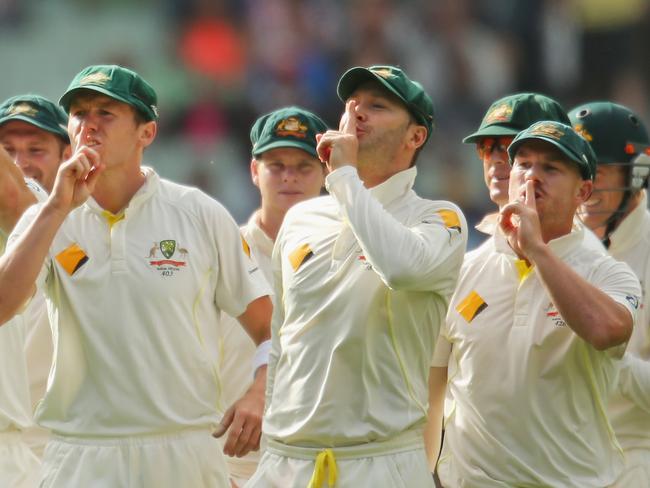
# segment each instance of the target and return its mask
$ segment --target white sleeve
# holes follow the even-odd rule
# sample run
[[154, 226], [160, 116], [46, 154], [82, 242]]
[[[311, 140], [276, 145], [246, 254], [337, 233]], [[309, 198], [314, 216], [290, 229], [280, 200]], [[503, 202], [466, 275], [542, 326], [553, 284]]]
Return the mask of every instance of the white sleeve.
[[[11, 249], [22, 234], [28, 229], [32, 222], [36, 217], [43, 204], [35, 204], [28, 208], [23, 214], [8, 237], [6, 251]], [[49, 274], [52, 270], [52, 259], [49, 253], [46, 256], [36, 281], [35, 283], [37, 291], [44, 291]], [[29, 303], [28, 301], [25, 306]]]
[[218, 267], [219, 271], [215, 295], [217, 306], [233, 317], [239, 317], [251, 302], [260, 297], [273, 294], [250, 250], [248, 244], [243, 238], [237, 225], [228, 212], [219, 203], [220, 211], [212, 223], [213, 240], [218, 254]]
[[434, 350], [431, 362], [430, 367], [447, 367], [451, 353], [452, 345], [445, 336], [441, 333], [438, 337]]
[[618, 389], [621, 394], [633, 402], [650, 415], [650, 362], [626, 352], [621, 361]]
[[277, 237], [272, 256], [272, 269], [274, 285], [274, 303], [271, 326], [271, 349], [267, 369], [266, 404], [267, 409], [270, 404], [272, 396], [277, 365], [281, 352], [281, 348], [279, 335], [279, 331], [284, 321], [284, 297], [282, 280], [281, 259], [281, 253], [280, 244], [282, 237], [282, 229]]
[[[467, 243], [467, 224], [461, 211], [450, 202], [444, 209], [434, 202], [419, 209], [413, 225], [408, 226], [394, 218], [372, 195], [362, 184], [355, 167], [347, 166], [336, 170], [326, 177], [330, 193], [340, 206], [369, 263], [387, 286], [393, 289], [404, 289], [422, 291], [432, 291], [443, 294], [449, 294], [453, 291]], [[455, 222], [451, 226], [449, 220]]]

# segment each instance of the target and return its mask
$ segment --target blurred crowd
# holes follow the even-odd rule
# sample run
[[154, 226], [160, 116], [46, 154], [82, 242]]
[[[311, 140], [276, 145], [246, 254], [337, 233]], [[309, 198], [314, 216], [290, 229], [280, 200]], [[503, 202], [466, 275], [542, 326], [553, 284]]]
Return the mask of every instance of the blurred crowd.
[[539, 91], [562, 101], [567, 109], [581, 102], [605, 98], [627, 105], [650, 122], [650, 65], [643, 47], [650, 45], [650, 10], [648, 0], [273, 0], [142, 0], [136, 3], [124, 0], [0, 0], [0, 100], [19, 93], [35, 92], [57, 100], [72, 75], [88, 64], [115, 63], [134, 68], [153, 84], [159, 95], [161, 134], [144, 158], [164, 176], [199, 186], [223, 202], [240, 222], [259, 204], [248, 175], [250, 126], [257, 116], [282, 105], [297, 104], [320, 114], [331, 125], [337, 125], [342, 105], [336, 97], [336, 79], [351, 65], [393, 64], [403, 66], [415, 80], [420, 80], [435, 101], [436, 133], [419, 160], [418, 191], [422, 196], [455, 200], [473, 224], [490, 208], [474, 147], [461, 144], [461, 138], [476, 129], [485, 110], [496, 98], [518, 91]]

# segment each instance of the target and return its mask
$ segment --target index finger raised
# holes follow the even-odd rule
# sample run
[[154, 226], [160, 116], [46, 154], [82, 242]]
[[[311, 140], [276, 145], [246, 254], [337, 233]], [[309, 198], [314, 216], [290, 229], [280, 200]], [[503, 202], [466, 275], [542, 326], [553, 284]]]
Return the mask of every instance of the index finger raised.
[[347, 101], [345, 107], [345, 111], [341, 119], [339, 129], [342, 132], [348, 134], [356, 135], [356, 122], [355, 109], [357, 105], [356, 101], [351, 99]]

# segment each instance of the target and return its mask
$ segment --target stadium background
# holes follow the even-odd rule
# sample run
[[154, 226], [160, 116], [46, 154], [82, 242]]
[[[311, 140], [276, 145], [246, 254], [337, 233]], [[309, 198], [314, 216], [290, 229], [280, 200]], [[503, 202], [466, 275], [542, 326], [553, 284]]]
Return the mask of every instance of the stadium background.
[[[118, 63], [135, 69], [153, 84], [159, 94], [160, 132], [155, 144], [145, 153], [145, 162], [165, 177], [198, 186], [222, 201], [240, 223], [245, 221], [259, 201], [248, 174], [249, 150], [248, 130], [257, 116], [285, 104], [297, 104], [321, 114], [331, 126], [336, 124], [342, 107], [335, 94], [336, 80], [346, 68], [354, 65], [399, 64], [432, 95], [436, 111], [436, 133], [419, 159], [418, 192], [424, 196], [454, 200], [463, 208], [471, 225], [492, 208], [484, 186], [480, 166], [473, 147], [461, 144], [461, 138], [475, 129], [492, 100], [516, 91], [540, 91], [558, 99], [569, 109], [578, 103], [596, 99], [611, 99], [630, 106], [650, 124], [650, 0], [270, 0], [0, 0], [0, 99], [29, 91], [57, 100], [77, 71], [90, 64]], [[475, 232], [469, 246], [483, 239]]]

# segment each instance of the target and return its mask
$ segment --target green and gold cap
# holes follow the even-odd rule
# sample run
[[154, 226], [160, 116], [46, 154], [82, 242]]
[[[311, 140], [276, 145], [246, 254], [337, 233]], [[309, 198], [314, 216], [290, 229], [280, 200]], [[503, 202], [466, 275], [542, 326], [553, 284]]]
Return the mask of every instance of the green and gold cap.
[[132, 106], [142, 114], [147, 121], [158, 119], [157, 96], [151, 85], [135, 72], [126, 68], [115, 65], [94, 65], [86, 68], [76, 75], [59, 101], [60, 105], [69, 113], [71, 101], [79, 90], [88, 90], [95, 91]]
[[636, 114], [626, 107], [612, 102], [601, 101], [584, 104], [574, 108], [569, 114], [574, 129], [589, 142], [596, 155], [597, 162], [606, 164], [621, 163], [630, 163], [639, 152], [644, 152], [650, 148], [650, 139], [645, 126]]
[[546, 120], [555, 121], [570, 125], [569, 117], [560, 103], [549, 97], [536, 93], [520, 93], [504, 97], [494, 102], [487, 111], [477, 131], [463, 139], [463, 143], [474, 143], [481, 138], [489, 137], [514, 136], [538, 121]]
[[67, 130], [68, 117], [64, 111], [57, 105], [43, 97], [38, 95], [26, 94], [12, 97], [4, 101], [0, 106], [0, 125], [13, 120], [20, 120], [33, 125], [41, 129], [52, 133], [61, 138], [67, 143], [69, 143], [69, 138]]
[[284, 147], [301, 149], [318, 158], [316, 148], [316, 134], [324, 132], [328, 130], [327, 126], [321, 118], [311, 112], [296, 106], [290, 106], [273, 111], [258, 118], [251, 129], [250, 135], [253, 156], [257, 156], [271, 149]]
[[382, 66], [360, 67], [354, 67], [346, 71], [339, 80], [337, 88], [337, 93], [340, 99], [345, 102], [358, 86], [367, 81], [376, 80], [388, 90], [399, 98], [406, 106], [409, 111], [418, 122], [427, 128], [427, 141], [433, 131], [434, 113], [432, 100], [419, 83], [410, 79], [401, 69], [393, 66], [383, 65]]
[[547, 142], [559, 149], [565, 156], [577, 165], [583, 179], [588, 179], [593, 180], [596, 172], [596, 157], [589, 143], [574, 130], [571, 126], [555, 121], [539, 121], [519, 133], [515, 138], [508, 148], [508, 153], [511, 165], [514, 160], [518, 148], [524, 143], [531, 140], [539, 140]]

